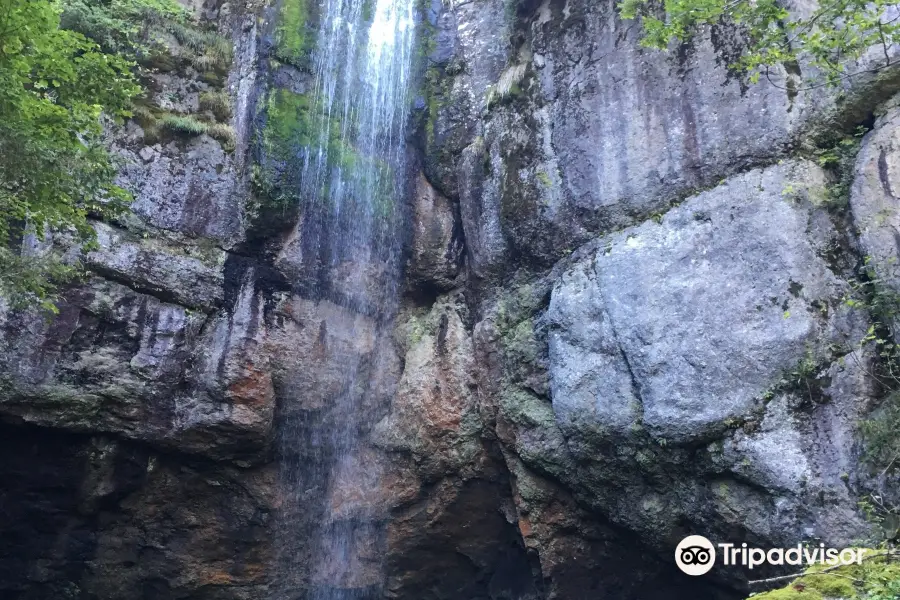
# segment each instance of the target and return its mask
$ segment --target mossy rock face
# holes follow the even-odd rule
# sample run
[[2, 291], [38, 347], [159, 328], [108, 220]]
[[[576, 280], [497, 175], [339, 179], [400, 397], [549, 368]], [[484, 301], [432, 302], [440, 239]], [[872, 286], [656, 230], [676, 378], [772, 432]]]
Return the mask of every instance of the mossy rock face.
[[283, 62], [306, 70], [309, 66], [311, 53], [314, 43], [315, 35], [309, 26], [310, 18], [310, 7], [307, 0], [283, 0], [279, 9], [278, 19], [275, 34], [275, 40], [274, 57]]
[[[377, 210], [386, 212], [391, 204], [393, 171], [385, 161], [365, 156], [346, 140], [353, 137], [345, 133], [355, 128], [355, 123], [342, 123], [340, 119], [333, 117], [326, 123], [323, 118], [323, 107], [309, 94], [300, 94], [284, 88], [271, 89], [265, 105], [265, 123], [262, 130], [262, 156], [258, 167], [265, 180], [259, 188], [271, 197], [278, 198], [297, 195], [304, 166], [304, 154], [310, 149], [326, 143], [327, 155], [327, 169], [340, 168], [349, 180], [361, 173], [369, 171], [376, 173], [375, 182], [384, 188], [376, 190]], [[326, 202], [329, 195], [324, 183], [322, 189], [307, 192], [322, 202]], [[321, 139], [323, 128], [328, 130], [328, 140]]]
[[422, 91], [425, 106], [421, 126], [423, 130], [424, 148], [424, 170], [429, 180], [445, 195], [455, 196], [457, 188], [457, 176], [455, 166], [459, 155], [471, 140], [470, 130], [471, 122], [465, 110], [466, 98], [454, 89], [454, 77], [440, 67], [431, 67], [425, 72]]
[[883, 550], [867, 549], [866, 554], [872, 558], [864, 558], [861, 564], [844, 565], [836, 568], [820, 565], [812, 566], [801, 576], [782, 588], [751, 596], [752, 600], [893, 600], [900, 597], [900, 564], [896, 562], [896, 557]]
[[299, 94], [283, 88], [276, 88], [271, 91], [266, 102], [266, 120], [263, 132], [263, 143], [268, 156], [275, 160], [288, 162], [299, 158], [300, 148], [311, 145], [313, 132], [312, 100], [308, 94]]

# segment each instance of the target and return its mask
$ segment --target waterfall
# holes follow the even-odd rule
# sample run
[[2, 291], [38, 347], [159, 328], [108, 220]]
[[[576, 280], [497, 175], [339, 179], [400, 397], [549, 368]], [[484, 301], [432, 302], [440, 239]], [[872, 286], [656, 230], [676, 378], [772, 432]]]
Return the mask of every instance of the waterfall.
[[[310, 110], [312, 135], [302, 154], [301, 220], [297, 233], [305, 275], [297, 286], [318, 302], [309, 319], [321, 334], [321, 373], [337, 373], [338, 384], [321, 409], [281, 417], [279, 431], [281, 513], [274, 599], [347, 600], [380, 596], [383, 538], [377, 504], [380, 469], [365, 441], [374, 419], [378, 400], [369, 397], [386, 371], [377, 348], [389, 344], [390, 326], [396, 309], [400, 268], [400, 228], [406, 177], [405, 138], [414, 32], [414, 0], [321, 0]], [[345, 344], [327, 341], [338, 336]], [[301, 582], [295, 573], [305, 573]]]

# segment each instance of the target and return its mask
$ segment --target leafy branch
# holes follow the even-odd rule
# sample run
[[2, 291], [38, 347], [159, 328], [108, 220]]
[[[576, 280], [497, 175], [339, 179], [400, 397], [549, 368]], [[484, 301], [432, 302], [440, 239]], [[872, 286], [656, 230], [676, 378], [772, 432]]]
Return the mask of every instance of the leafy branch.
[[[818, 73], [817, 81], [807, 88], [838, 84], [842, 81], [865, 72], [877, 71], [892, 64], [891, 50], [900, 35], [900, 17], [891, 15], [893, 3], [886, 0], [825, 0], [808, 15], [793, 14], [777, 0], [662, 0], [662, 7], [650, 0], [622, 0], [618, 6], [622, 18], [640, 20], [643, 30], [642, 46], [665, 50], [670, 44], [688, 41], [699, 26], [729, 23], [737, 26], [744, 44], [741, 57], [730, 67], [745, 74], [755, 83], [763, 75], [770, 79], [770, 68], [778, 65], [808, 64]], [[885, 62], [877, 67], [848, 72], [847, 65], [860, 58], [871, 48], [879, 48]]]

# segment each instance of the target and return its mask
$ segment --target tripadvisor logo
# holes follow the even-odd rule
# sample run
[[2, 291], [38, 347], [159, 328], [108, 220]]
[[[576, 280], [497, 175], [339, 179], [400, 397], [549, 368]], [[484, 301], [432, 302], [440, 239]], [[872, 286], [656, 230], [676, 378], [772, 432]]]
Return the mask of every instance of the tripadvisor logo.
[[683, 539], [675, 549], [675, 561], [680, 570], [689, 575], [698, 576], [708, 573], [716, 563], [718, 547], [722, 566], [740, 566], [749, 569], [762, 565], [810, 565], [819, 564], [832, 566], [841, 565], [860, 564], [868, 548], [827, 548], [821, 543], [818, 547], [799, 545], [789, 548], [774, 548], [767, 550], [748, 546], [748, 544], [719, 543], [715, 545], [704, 536], [692, 535]]
[[683, 539], [676, 548], [675, 555], [676, 564], [683, 572], [689, 575], [696, 576], [702, 575], [711, 570], [715, 563], [716, 554], [714, 546], [707, 538], [697, 535], [692, 535]]

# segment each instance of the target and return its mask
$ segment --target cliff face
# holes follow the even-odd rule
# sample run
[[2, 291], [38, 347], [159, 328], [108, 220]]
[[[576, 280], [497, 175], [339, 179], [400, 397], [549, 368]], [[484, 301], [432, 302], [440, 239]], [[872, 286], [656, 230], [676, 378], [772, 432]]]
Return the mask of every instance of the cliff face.
[[[689, 533], [771, 547], [815, 539], [840, 546], [868, 533], [856, 503], [879, 483], [860, 460], [859, 422], [882, 402], [877, 354], [861, 343], [873, 322], [860, 293], [859, 267], [866, 262], [890, 290], [896, 291], [900, 112], [892, 99], [900, 84], [894, 69], [861, 77], [843, 90], [803, 90], [791, 74], [750, 86], [727, 71], [737, 40], [727, 28], [715, 26], [674, 55], [640, 49], [636, 29], [615, 19], [614, 3], [583, 0], [433, 2], [422, 5], [420, 84], [413, 112], [404, 294], [390, 340], [377, 335], [378, 305], [348, 311], [340, 268], [309, 271], [302, 261], [306, 240], [297, 234], [297, 166], [290, 147], [308, 133], [311, 39], [316, 3], [284, 0], [271, 6], [204, 4], [197, 12], [231, 37], [237, 51], [224, 85], [233, 103], [233, 143], [203, 135], [158, 139], [137, 119], [110, 137], [124, 161], [120, 180], [136, 195], [131, 214], [117, 223], [97, 223], [99, 249], [88, 256], [89, 278], [66, 291], [57, 317], [4, 310], [0, 319], [2, 489], [0, 493], [0, 596], [22, 598], [260, 599], [287, 571], [298, 590], [311, 584], [312, 540], [284, 538], [283, 529], [312, 532], [326, 501], [334, 513], [372, 525], [377, 537], [349, 550], [359, 578], [325, 584], [364, 588], [384, 576], [390, 598], [653, 598], [740, 597], [740, 573], [694, 582], [676, 573], [670, 557], [676, 542]], [[343, 353], [374, 373], [366, 404], [368, 439], [345, 480], [311, 482], [301, 498], [283, 496], [277, 465], [314, 459], [315, 435], [343, 378], [324, 357]], [[152, 105], [180, 113], [196, 113], [210, 82], [194, 69], [153, 73]], [[819, 158], [843, 138], [860, 143], [859, 153], [836, 166]], [[274, 443], [288, 422], [296, 439], [293, 446]]]

